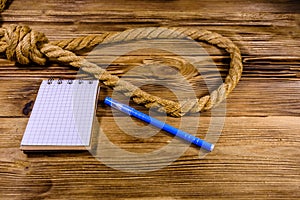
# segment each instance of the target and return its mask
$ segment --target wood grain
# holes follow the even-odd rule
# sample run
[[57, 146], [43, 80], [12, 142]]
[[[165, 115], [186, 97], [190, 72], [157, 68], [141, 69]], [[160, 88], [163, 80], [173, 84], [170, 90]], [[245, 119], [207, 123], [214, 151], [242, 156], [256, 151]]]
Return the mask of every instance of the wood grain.
[[[110, 168], [87, 152], [63, 152], [24, 154], [19, 148], [20, 144], [40, 82], [50, 77], [61, 78], [76, 78], [77, 70], [57, 63], [50, 63], [46, 66], [22, 66], [6, 60], [3, 55], [0, 60], [0, 199], [200, 199], [300, 199], [300, 161], [299, 157], [300, 131], [300, 11], [298, 2], [285, 0], [275, 1], [247, 1], [241, 0], [229, 1], [209, 0], [197, 1], [182, 0], [172, 1], [142, 1], [138, 0], [122, 1], [79, 1], [75, 0], [45, 1], [14, 0], [6, 11], [1, 14], [2, 25], [15, 24], [28, 25], [34, 29], [45, 33], [50, 40], [57, 40], [110, 31], [121, 31], [131, 28], [159, 26], [192, 26], [215, 31], [233, 40], [242, 51], [244, 70], [241, 81], [226, 101], [226, 117], [222, 133], [214, 150], [203, 159], [199, 159], [199, 149], [191, 145], [175, 162], [163, 168], [149, 173], [130, 173]], [[113, 115], [111, 109], [104, 106], [101, 100], [113, 92], [110, 88], [102, 87], [97, 109], [97, 117], [103, 131], [113, 143], [128, 151], [136, 153], [148, 153], [166, 146], [174, 138], [160, 131], [150, 138], [139, 138], [128, 135], [118, 127], [116, 120], [123, 120], [124, 116], [120, 114]], [[203, 67], [204, 74], [187, 74], [187, 78], [191, 83], [196, 95], [200, 96], [208, 92], [203, 77], [207, 77], [214, 88], [218, 83], [214, 82], [217, 76], [225, 77], [230, 59], [226, 52], [206, 44], [201, 43], [216, 65], [218, 72], [208, 67]], [[133, 67], [148, 65], [162, 59], [169, 58], [168, 62], [179, 58], [171, 54], [149, 53], [142, 51], [122, 56], [113, 62], [108, 68], [111, 73], [121, 76]], [[152, 94], [176, 100], [176, 96], [164, 86], [170, 84], [183, 93], [187, 91], [179, 81], [169, 81], [171, 76], [167, 68], [159, 68], [151, 74], [138, 74], [128, 77], [132, 82], [155, 81], [158, 73], [165, 85], [146, 84], [143, 89]], [[191, 115], [186, 118], [199, 121], [196, 135], [203, 138], [213, 118], [211, 111], [199, 115]], [[179, 127], [181, 119], [167, 118], [167, 122]], [[164, 162], [164, 158], [160, 157], [149, 164], [159, 164]], [[129, 104], [145, 113], [150, 111], [140, 106]], [[139, 166], [148, 167], [147, 163], [142, 160]], [[142, 127], [146, 125], [135, 120], [137, 126]], [[138, 127], [129, 127], [133, 131], [138, 132]], [[121, 166], [127, 163], [116, 162], [113, 164]], [[99, 54], [92, 59], [104, 59]], [[150, 113], [158, 117], [157, 113]]]

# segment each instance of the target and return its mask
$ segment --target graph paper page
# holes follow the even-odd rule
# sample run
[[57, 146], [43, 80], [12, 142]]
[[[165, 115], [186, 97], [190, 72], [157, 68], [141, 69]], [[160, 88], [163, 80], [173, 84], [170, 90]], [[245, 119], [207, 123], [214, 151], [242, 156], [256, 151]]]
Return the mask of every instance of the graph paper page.
[[35, 146], [88, 146], [90, 142], [93, 121], [95, 110], [96, 98], [98, 87], [98, 80], [64, 80], [60, 81], [56, 80], [49, 84], [47, 80], [42, 82], [28, 123], [21, 143], [21, 147], [26, 145]]

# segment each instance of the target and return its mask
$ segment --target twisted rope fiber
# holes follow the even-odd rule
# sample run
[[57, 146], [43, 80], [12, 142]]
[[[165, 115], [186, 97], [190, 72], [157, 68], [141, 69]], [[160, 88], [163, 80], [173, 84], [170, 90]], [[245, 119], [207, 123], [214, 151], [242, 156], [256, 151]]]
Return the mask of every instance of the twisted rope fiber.
[[[154, 108], [161, 112], [166, 112], [169, 116], [179, 117], [186, 114], [208, 110], [217, 105], [227, 97], [237, 84], [242, 74], [242, 66], [240, 50], [232, 41], [216, 33], [195, 28], [172, 28], [168, 29], [160, 28], [148, 28], [132, 29], [117, 33], [106, 33], [98, 35], [90, 35], [73, 39], [51, 42], [50, 43], [44, 34], [30, 29], [28, 26], [21, 26], [12, 25], [0, 29], [0, 53], [5, 54], [8, 59], [23, 64], [36, 63], [40, 65], [45, 65], [47, 59], [55, 60], [73, 66], [91, 74], [102, 82], [107, 86], [111, 87], [115, 90], [123, 93], [127, 96], [132, 98], [135, 103], [141, 104], [148, 108]], [[230, 68], [224, 82], [215, 90], [209, 95], [205, 95], [199, 99], [187, 100], [181, 104], [180, 103], [164, 99], [149, 94], [128, 82], [120, 79], [119, 77], [111, 74], [97, 65], [75, 54], [76, 52], [89, 49], [99, 44], [104, 44], [120, 42], [126, 42], [144, 39], [179, 39], [187, 37], [197, 41], [203, 41], [224, 49], [229, 52], [231, 57]]]
[[0, 0], [0, 13], [3, 12], [6, 6], [7, 2], [7, 0]]

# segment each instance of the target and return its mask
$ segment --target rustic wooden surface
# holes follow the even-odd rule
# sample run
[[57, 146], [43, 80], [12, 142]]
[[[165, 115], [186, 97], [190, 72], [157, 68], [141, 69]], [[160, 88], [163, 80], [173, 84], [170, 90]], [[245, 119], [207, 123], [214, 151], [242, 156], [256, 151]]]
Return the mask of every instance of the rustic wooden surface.
[[[74, 78], [78, 70], [59, 64], [49, 64], [45, 67], [16, 65], [2, 57], [0, 61], [0, 190], [0, 199], [200, 199], [300, 199], [300, 193], [300, 47], [300, 11], [298, 1], [275, 1], [264, 0], [258, 1], [183, 1], [145, 1], [131, 0], [126, 2], [110, 0], [96, 2], [91, 0], [85, 1], [68, 0], [60, 1], [28, 1], [14, 0], [6, 11], [1, 15], [2, 25], [15, 24], [28, 25], [34, 29], [45, 33], [50, 40], [64, 39], [110, 31], [122, 31], [128, 28], [159, 26], [194, 26], [218, 32], [231, 39], [240, 47], [243, 56], [244, 72], [240, 83], [227, 100], [226, 118], [222, 134], [213, 152], [202, 159], [198, 158], [198, 149], [192, 146], [177, 160], [165, 168], [149, 173], [129, 173], [116, 170], [106, 166], [87, 152], [51, 153], [25, 154], [19, 150], [20, 142], [30, 115], [28, 107], [34, 102], [40, 81], [51, 77]], [[114, 143], [129, 151], [142, 153], [152, 151], [168, 144], [171, 137], [162, 133], [156, 135], [148, 139], [138, 139], [126, 135], [116, 126], [110, 110], [99, 102], [97, 115], [102, 127]], [[229, 58], [225, 51], [203, 44], [224, 76], [228, 67]], [[114, 73], [121, 75], [126, 66], [142, 61], [137, 54], [126, 59], [119, 59], [110, 69]], [[199, 136], [207, 131], [210, 120], [210, 111], [200, 116]], [[169, 97], [168, 91], [162, 92], [164, 88], [147, 86], [144, 89], [153, 94]], [[100, 99], [112, 92], [110, 88], [103, 88]], [[177, 125], [179, 119], [167, 119], [172, 125]], [[199, 95], [204, 92], [202, 87], [198, 87]], [[146, 111], [139, 106], [134, 107]]]

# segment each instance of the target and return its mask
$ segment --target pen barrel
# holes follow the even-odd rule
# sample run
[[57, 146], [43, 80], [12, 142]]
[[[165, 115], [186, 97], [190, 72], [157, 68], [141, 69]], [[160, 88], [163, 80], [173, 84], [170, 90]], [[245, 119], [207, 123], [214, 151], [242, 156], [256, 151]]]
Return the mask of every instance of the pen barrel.
[[145, 122], [163, 130], [175, 136], [185, 140], [202, 148], [208, 151], [212, 151], [214, 147], [214, 145], [194, 136], [190, 134], [180, 130], [170, 125], [156, 119], [139, 111], [135, 110], [135, 109], [124, 104], [122, 104], [116, 101], [109, 97], [105, 97], [104, 103], [120, 111], [129, 115], [137, 118]]
[[212, 151], [214, 147], [214, 145], [203, 140], [186, 132], [185, 132], [167, 124], [166, 123], [162, 129], [182, 139], [187, 141], [204, 149], [208, 151]]

